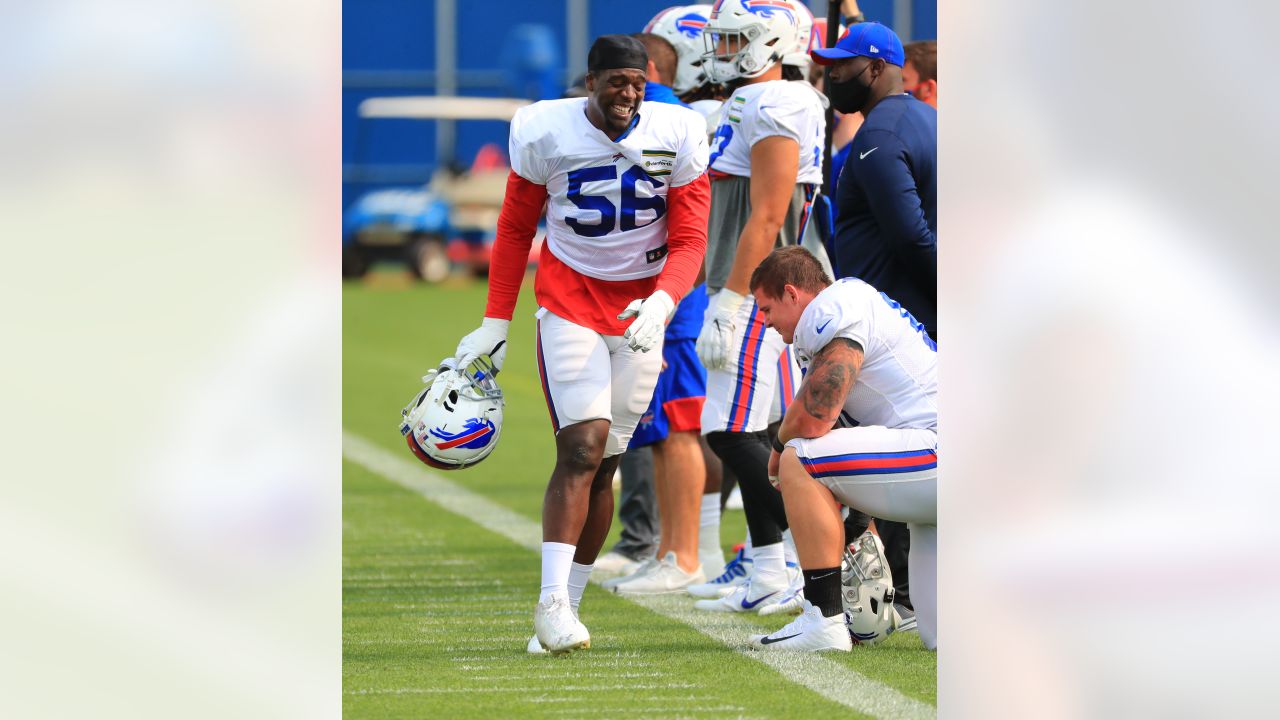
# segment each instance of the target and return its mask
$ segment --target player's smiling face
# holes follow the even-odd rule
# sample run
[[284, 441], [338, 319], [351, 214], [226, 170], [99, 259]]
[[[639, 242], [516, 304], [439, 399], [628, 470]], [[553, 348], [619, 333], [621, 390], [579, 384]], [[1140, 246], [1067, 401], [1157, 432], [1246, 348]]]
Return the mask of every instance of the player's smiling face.
[[588, 116], [591, 122], [615, 138], [626, 130], [637, 113], [643, 99], [646, 80], [645, 74], [642, 70], [628, 68], [605, 70], [587, 77], [587, 89], [591, 93]]

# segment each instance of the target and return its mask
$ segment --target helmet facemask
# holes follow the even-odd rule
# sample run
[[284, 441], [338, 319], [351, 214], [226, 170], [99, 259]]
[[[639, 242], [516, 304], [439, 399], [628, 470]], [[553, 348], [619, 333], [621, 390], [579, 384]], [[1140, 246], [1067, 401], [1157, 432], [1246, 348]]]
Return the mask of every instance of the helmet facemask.
[[705, 50], [703, 67], [711, 81], [717, 83], [759, 77], [797, 48], [800, 30], [793, 7], [782, 0], [722, 0], [716, 7], [702, 34]]

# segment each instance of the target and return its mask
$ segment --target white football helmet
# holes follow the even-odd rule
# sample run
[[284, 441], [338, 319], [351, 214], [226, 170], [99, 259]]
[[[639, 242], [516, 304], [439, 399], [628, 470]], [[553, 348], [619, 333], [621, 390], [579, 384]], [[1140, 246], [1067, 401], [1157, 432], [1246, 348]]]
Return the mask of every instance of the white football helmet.
[[876, 644], [898, 629], [900, 618], [893, 605], [894, 589], [890, 569], [884, 555], [884, 549], [879, 538], [868, 530], [846, 548], [841, 565], [842, 597], [849, 633], [854, 644]]
[[721, 83], [741, 78], [752, 78], [761, 75], [786, 55], [796, 50], [799, 34], [797, 15], [791, 0], [717, 0], [703, 34], [706, 51], [703, 57], [703, 67], [712, 82]]
[[677, 95], [683, 95], [705, 84], [708, 78], [702, 68], [704, 46], [701, 36], [710, 14], [712, 5], [675, 6], [663, 10], [653, 17], [645, 27], [644, 32], [656, 34], [670, 42], [676, 51], [678, 60], [675, 79], [672, 88]]
[[427, 385], [402, 411], [401, 432], [414, 456], [433, 468], [449, 470], [465, 468], [477, 464], [493, 451], [500, 436], [503, 417], [503, 395], [494, 378], [496, 372], [490, 356], [482, 355], [460, 370], [444, 367], [430, 372], [422, 379]]
[[788, 0], [792, 6], [797, 20], [797, 41], [793, 50], [782, 57], [782, 64], [797, 67], [803, 70], [807, 70], [811, 60], [809, 53], [812, 41], [812, 35], [815, 25], [815, 19], [811, 11], [802, 0]]

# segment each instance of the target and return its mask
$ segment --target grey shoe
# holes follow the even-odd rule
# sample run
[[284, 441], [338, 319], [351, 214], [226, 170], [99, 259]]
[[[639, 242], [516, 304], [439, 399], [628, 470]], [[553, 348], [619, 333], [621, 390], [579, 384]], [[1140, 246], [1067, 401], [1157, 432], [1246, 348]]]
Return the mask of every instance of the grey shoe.
[[691, 585], [704, 583], [706, 579], [701, 564], [692, 572], [685, 572], [677, 565], [677, 555], [673, 552], [668, 552], [665, 557], [644, 574], [638, 575], [612, 586], [611, 590], [616, 593], [626, 595], [652, 595], [682, 592]]

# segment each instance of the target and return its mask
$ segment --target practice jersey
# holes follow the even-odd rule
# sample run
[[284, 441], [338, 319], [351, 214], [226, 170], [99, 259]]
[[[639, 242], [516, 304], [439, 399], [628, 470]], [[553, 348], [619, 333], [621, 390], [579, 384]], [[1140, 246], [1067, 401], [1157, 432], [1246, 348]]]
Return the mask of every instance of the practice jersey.
[[825, 120], [822, 100], [813, 86], [805, 82], [777, 80], [746, 85], [736, 90], [722, 108], [719, 125], [711, 144], [710, 166], [714, 173], [747, 177], [751, 176], [751, 147], [767, 137], [782, 136], [795, 140], [799, 146], [799, 159], [797, 183], [822, 186], [822, 149], [825, 139]]
[[720, 112], [724, 104], [722, 100], [708, 99], [703, 99], [689, 103], [689, 107], [702, 114], [706, 120], [707, 128], [707, 132], [709, 136], [714, 136], [719, 126], [720, 120]]
[[793, 337], [797, 359], [806, 372], [814, 356], [836, 337], [852, 339], [863, 348], [863, 364], [844, 406], [845, 418], [860, 425], [872, 425], [896, 428], [937, 429], [936, 383], [937, 359], [936, 345], [918, 322], [897, 303], [861, 280], [848, 278], [838, 281], [818, 294], [801, 315]]
[[642, 103], [633, 126], [615, 142], [586, 118], [586, 98], [541, 101], [518, 110], [512, 121], [509, 152], [513, 172], [547, 189], [547, 248], [571, 269], [597, 280], [630, 280], [654, 276], [662, 270], [667, 252], [667, 194], [669, 187], [681, 187], [700, 177], [706, 170], [708, 151], [703, 117], [691, 109], [663, 103]]

